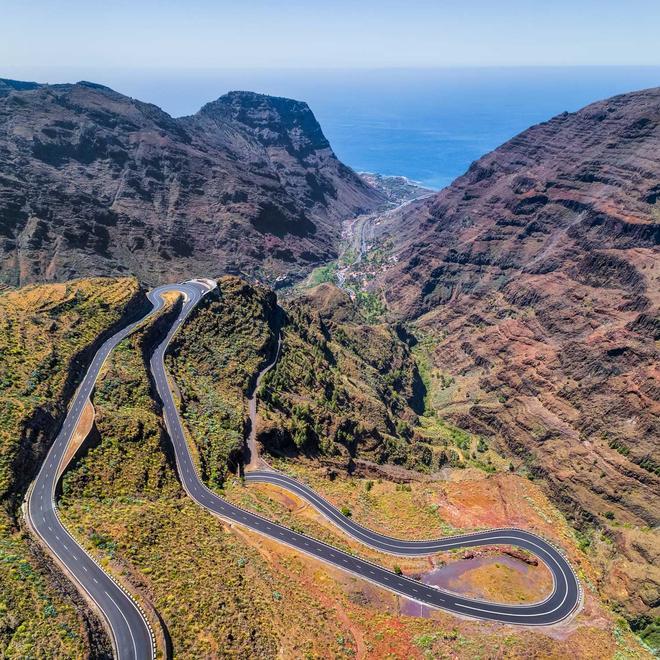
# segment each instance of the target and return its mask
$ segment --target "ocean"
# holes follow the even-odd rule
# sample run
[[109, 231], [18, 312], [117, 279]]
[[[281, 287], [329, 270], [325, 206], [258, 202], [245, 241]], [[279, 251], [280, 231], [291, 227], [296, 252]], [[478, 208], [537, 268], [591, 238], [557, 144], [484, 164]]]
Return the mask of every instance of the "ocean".
[[[121, 92], [157, 104], [174, 116], [194, 113], [205, 103], [230, 90], [240, 89], [296, 98], [308, 102], [338, 156], [354, 169], [389, 175], [403, 175], [428, 187], [441, 189], [466, 170], [470, 163], [526, 128], [564, 111], [574, 111], [591, 102], [624, 92], [660, 85], [660, 67], [569, 67], [563, 68], [506, 68], [405, 70], [255, 70], [175, 71], [84, 72], [86, 78], [106, 84]], [[48, 75], [50, 82], [73, 81], [62, 72]], [[45, 81], [43, 73], [37, 80]], [[80, 79], [82, 71], [74, 73]]]

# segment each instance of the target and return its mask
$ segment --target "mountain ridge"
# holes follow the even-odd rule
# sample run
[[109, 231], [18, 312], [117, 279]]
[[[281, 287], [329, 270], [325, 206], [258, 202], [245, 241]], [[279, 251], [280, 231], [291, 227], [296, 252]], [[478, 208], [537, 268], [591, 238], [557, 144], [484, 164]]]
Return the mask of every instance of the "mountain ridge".
[[660, 494], [660, 382], [658, 344], [660, 321], [660, 87], [598, 101], [577, 112], [563, 114], [527, 130], [472, 164], [465, 174], [440, 193], [388, 214], [374, 229], [377, 245], [389, 245], [389, 258], [367, 286], [385, 297], [391, 312], [437, 338], [431, 359], [444, 388], [437, 397], [439, 414], [460, 426], [497, 441], [507, 451], [523, 459], [531, 476], [542, 477], [553, 497], [581, 530], [600, 528], [615, 542], [604, 590], [631, 612], [656, 611], [660, 592], [656, 533], [639, 531], [657, 529]]
[[385, 198], [337, 159], [307, 103], [244, 92], [232, 92], [211, 102], [190, 117], [173, 118], [155, 105], [135, 100], [96, 83], [49, 85], [0, 81], [0, 163], [5, 174], [0, 180], [0, 278], [11, 284], [69, 278], [93, 273], [111, 275], [132, 272], [149, 284], [200, 274], [239, 273], [271, 283], [301, 277], [314, 266], [335, 257], [344, 218], [380, 207]]

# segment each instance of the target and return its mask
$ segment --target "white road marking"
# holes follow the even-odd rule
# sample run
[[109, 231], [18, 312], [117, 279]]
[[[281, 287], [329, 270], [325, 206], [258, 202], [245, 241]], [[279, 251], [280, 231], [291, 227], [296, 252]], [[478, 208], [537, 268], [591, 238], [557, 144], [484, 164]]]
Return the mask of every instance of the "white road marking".
[[125, 622], [127, 627], [133, 644], [134, 656], [136, 658], [138, 658], [137, 648], [134, 636], [131, 627], [122, 610], [117, 604], [115, 600], [110, 595], [106, 590], [105, 592], [108, 597], [112, 602], [121, 615]]

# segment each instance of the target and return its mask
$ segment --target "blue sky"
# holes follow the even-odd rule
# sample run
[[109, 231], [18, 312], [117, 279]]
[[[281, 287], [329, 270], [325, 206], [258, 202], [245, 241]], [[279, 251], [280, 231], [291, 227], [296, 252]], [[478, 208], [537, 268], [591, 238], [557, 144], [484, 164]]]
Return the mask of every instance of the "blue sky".
[[116, 0], [104, 2], [75, 0], [2, 0], [0, 30], [0, 75], [28, 73], [43, 70], [83, 67], [99, 69], [130, 68], [188, 69], [309, 67], [340, 68], [536, 65], [660, 64], [660, 0], [417, 0], [336, 0], [324, 2], [293, 0], [190, 0], [183, 2], [144, 0]]

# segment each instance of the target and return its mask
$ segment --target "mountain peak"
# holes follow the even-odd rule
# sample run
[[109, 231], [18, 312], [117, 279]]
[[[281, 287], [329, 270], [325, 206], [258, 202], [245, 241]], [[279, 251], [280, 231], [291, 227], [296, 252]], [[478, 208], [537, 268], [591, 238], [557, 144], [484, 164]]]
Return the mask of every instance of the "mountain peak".
[[305, 152], [330, 148], [330, 145], [313, 113], [307, 103], [283, 97], [276, 97], [248, 91], [232, 91], [207, 104], [197, 114], [215, 121], [241, 124], [245, 129], [267, 146], [274, 145], [291, 147], [294, 151]]
[[105, 85], [84, 80], [80, 80], [74, 85], [81, 87], [85, 87], [91, 89], [118, 94], [115, 90]]

